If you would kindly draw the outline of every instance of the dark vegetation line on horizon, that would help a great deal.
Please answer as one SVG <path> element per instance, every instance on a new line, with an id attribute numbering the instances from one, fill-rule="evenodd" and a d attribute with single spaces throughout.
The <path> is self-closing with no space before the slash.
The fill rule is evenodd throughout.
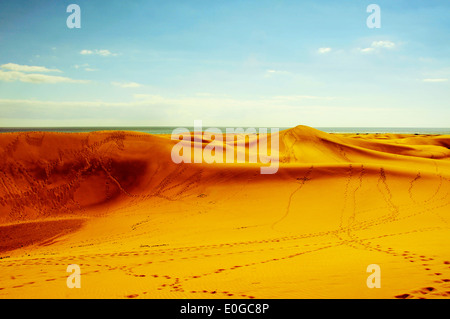
<path id="1" fill-rule="evenodd" d="M 0 127 L 0 133 L 27 132 L 37 131 L 50 132 L 62 132 L 69 133 L 101 131 L 124 131 L 122 130 L 134 131 L 153 134 L 171 134 L 174 128 L 184 127 L 192 131 L 195 127 L 191 126 L 74 126 L 46 127 L 42 126 L 40 127 Z M 373 134 L 375 133 L 384 134 L 382 133 L 399 134 L 450 134 L 450 128 L 432 127 L 344 127 L 340 126 L 332 127 L 316 127 L 310 126 L 316 129 L 329 133 L 362 133 L 360 134 L 369 133 Z M 240 127 L 245 129 L 253 126 L 216 126 L 220 129 Z M 282 130 L 293 128 L 291 127 L 276 127 Z M 204 126 L 204 130 L 215 126 Z M 277 126 L 269 126 L 268 128 L 275 127 Z"/>

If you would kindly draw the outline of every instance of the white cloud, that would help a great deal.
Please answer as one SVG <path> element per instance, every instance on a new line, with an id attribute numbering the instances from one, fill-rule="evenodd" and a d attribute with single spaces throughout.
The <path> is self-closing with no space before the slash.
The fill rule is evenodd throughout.
<path id="1" fill-rule="evenodd" d="M 0 99 L 0 106 L 16 106 L 20 105 L 34 107 L 72 107 L 78 109 L 80 107 L 94 108 L 125 107 L 147 107 L 152 105 L 159 106 L 163 105 L 178 111 L 186 109 L 197 111 L 202 114 L 206 111 L 221 111 L 225 108 L 227 109 L 242 110 L 245 108 L 256 110 L 266 109 L 272 113 L 274 108 L 302 109 L 319 108 L 327 109 L 334 106 L 329 106 L 313 104 L 308 104 L 312 100 L 320 101 L 333 100 L 337 98 L 333 97 L 309 96 L 284 96 L 262 97 L 255 99 L 237 99 L 229 97 L 198 97 L 192 96 L 172 97 L 150 94 L 133 94 L 134 99 L 126 102 L 92 101 L 46 101 L 30 99 L 15 100 L 13 99 Z M 364 107 L 345 107 L 345 109 L 358 110 L 365 108 Z"/>
<path id="2" fill-rule="evenodd" d="M 319 96 L 288 96 L 276 97 L 264 96 L 247 99 L 228 97 L 168 96 L 141 94 L 128 101 L 119 101 L 115 100 L 107 101 L 98 100 L 90 101 L 78 101 L 24 100 L 0 99 L 0 108 L 2 112 L 0 119 L 0 124 L 5 123 L 4 126 L 21 126 L 25 125 L 34 126 L 58 126 L 62 123 L 74 126 L 86 125 L 90 122 L 93 126 L 104 125 L 160 125 L 164 123 L 168 125 L 192 125 L 193 119 L 202 119 L 205 126 L 216 125 L 226 126 L 233 122 L 235 126 L 274 126 L 278 125 L 289 126 L 309 122 L 325 114 L 329 117 L 338 118 L 344 114 L 361 114 L 362 119 L 367 118 L 367 112 L 379 116 L 380 111 L 386 118 L 392 108 L 374 107 L 358 105 L 354 106 L 338 105 Z M 284 117 L 275 119 L 278 123 L 274 122 L 274 109 Z M 240 123 L 235 121 L 238 113 Z M 326 123 L 321 126 L 331 126 Z M 281 120 L 286 124 L 279 124 Z"/>
<path id="3" fill-rule="evenodd" d="M 15 71 L 5 72 L 0 70 L 0 81 L 12 82 L 17 81 L 29 83 L 52 83 L 50 84 L 59 83 L 87 83 L 90 81 L 82 80 L 75 80 L 67 77 L 47 75 L 43 74 L 31 73 L 26 73 Z"/>
<path id="4" fill-rule="evenodd" d="M 363 49 L 359 48 L 359 52 L 364 53 L 370 53 L 375 52 L 380 49 L 392 49 L 397 45 L 393 42 L 389 41 L 373 41 L 370 47 L 364 48 Z"/>
<path id="5" fill-rule="evenodd" d="M 387 49 L 393 48 L 395 47 L 395 43 L 390 41 L 374 41 L 371 46 L 375 48 L 381 47 L 379 48 L 389 48 Z"/>
<path id="6" fill-rule="evenodd" d="M 0 65 L 0 81 L 11 82 L 19 81 L 29 83 L 86 83 L 90 81 L 82 80 L 76 80 L 66 77 L 43 74 L 40 73 L 57 72 L 62 73 L 62 71 L 55 69 L 51 69 L 41 66 L 35 66 L 21 65 L 13 63 L 9 63 Z"/>
<path id="7" fill-rule="evenodd" d="M 141 84 L 134 82 L 111 82 L 112 85 L 118 86 L 124 88 L 137 88 L 142 86 Z"/>
<path id="8" fill-rule="evenodd" d="M 118 54 L 115 54 L 112 53 L 108 50 L 95 50 L 96 54 L 99 55 L 104 56 L 108 56 L 112 55 L 114 56 Z"/>
<path id="9" fill-rule="evenodd" d="M 113 53 L 106 49 L 104 49 L 98 50 L 100 49 L 90 50 L 85 49 L 80 51 L 80 54 L 85 55 L 92 55 L 109 56 L 115 56 L 119 55 L 117 53 Z"/>
<path id="10" fill-rule="evenodd" d="M 57 69 L 49 69 L 45 67 L 41 66 L 35 66 L 21 65 L 13 63 L 9 63 L 1 65 L 0 66 L 0 67 L 6 70 L 12 71 L 25 72 L 36 72 L 43 73 L 54 72 L 58 72 L 60 73 L 63 72 Z"/>
<path id="11" fill-rule="evenodd" d="M 318 51 L 319 54 L 325 54 L 331 52 L 332 49 L 328 47 L 322 47 L 324 48 L 319 48 Z"/>
<path id="12" fill-rule="evenodd" d="M 360 52 L 365 53 L 370 53 L 374 51 L 374 48 L 363 48 L 365 49 L 360 49 Z"/>
<path id="13" fill-rule="evenodd" d="M 436 83 L 439 82 L 448 82 L 448 79 L 446 78 L 426 78 L 428 79 L 424 79 L 421 81 L 426 82 Z"/>
<path id="14" fill-rule="evenodd" d="M 81 69 L 81 68 L 88 72 L 98 71 L 98 69 L 91 68 L 89 65 L 90 64 L 84 63 L 86 64 L 79 65 L 77 64 L 73 66 L 76 69 Z"/>

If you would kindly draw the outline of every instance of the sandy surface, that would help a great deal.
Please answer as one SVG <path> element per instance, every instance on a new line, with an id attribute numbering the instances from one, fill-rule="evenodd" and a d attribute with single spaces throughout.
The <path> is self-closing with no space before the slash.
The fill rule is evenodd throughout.
<path id="1" fill-rule="evenodd" d="M 174 164 L 169 156 L 174 143 L 169 137 L 128 132 L 62 133 L 5 133 L 0 136 L 0 298 L 446 298 L 450 297 L 450 136 L 401 135 L 395 134 L 329 134 L 307 127 L 299 126 L 280 133 L 280 167 L 275 175 L 260 175 L 260 164 Z M 81 269 L 81 289 L 69 289 L 66 284 L 68 264 L 79 264 Z M 366 267 L 377 263 L 381 268 L 381 288 L 368 289 Z"/>

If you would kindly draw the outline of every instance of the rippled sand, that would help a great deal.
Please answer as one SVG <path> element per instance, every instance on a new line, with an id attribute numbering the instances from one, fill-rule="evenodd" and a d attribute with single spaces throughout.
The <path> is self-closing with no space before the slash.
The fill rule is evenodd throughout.
<path id="1" fill-rule="evenodd" d="M 0 135 L 0 298 L 448 298 L 450 294 L 450 195 L 450 136 L 375 134 L 329 134 L 303 126 L 280 132 L 280 168 L 274 175 L 260 175 L 260 164 L 174 164 L 170 155 L 174 142 L 168 137 L 133 132 L 55 133 L 4 133 Z M 69 289 L 66 284 L 68 264 L 78 264 L 81 269 L 81 289 Z M 377 263 L 381 269 L 381 288 L 368 289 L 366 267 Z"/>

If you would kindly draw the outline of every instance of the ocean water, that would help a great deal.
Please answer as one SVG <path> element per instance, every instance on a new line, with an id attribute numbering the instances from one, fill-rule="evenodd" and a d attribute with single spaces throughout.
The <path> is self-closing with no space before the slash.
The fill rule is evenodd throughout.
<path id="1" fill-rule="evenodd" d="M 4 127 L 0 127 L 0 133 L 13 132 L 29 132 L 36 131 L 53 132 L 74 133 L 99 131 L 108 130 L 133 131 L 154 134 L 171 134 L 174 129 L 179 128 L 174 126 L 155 126 L 143 127 L 137 126 L 135 127 Z M 319 130 L 330 133 L 385 133 L 408 134 L 450 134 L 450 128 L 430 128 L 408 127 L 315 127 Z M 221 132 L 226 132 L 226 127 L 217 127 L 223 131 Z M 279 130 L 289 129 L 287 127 L 280 127 Z M 184 127 L 192 131 L 193 131 L 193 127 Z M 206 130 L 208 127 L 204 127 Z"/>

